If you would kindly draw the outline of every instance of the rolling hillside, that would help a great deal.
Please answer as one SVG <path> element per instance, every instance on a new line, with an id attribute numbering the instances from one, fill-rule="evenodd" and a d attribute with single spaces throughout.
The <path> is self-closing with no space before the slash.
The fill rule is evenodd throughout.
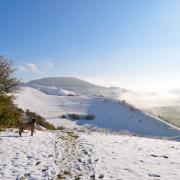
<path id="1" fill-rule="evenodd" d="M 180 135 L 180 131 L 175 127 L 168 124 L 163 121 L 132 107 L 127 104 L 123 102 L 101 97 L 80 95 L 68 96 L 67 94 L 55 95 L 46 94 L 41 90 L 30 87 L 23 86 L 21 92 L 17 95 L 16 104 L 23 109 L 29 109 L 39 114 L 58 127 L 59 126 L 73 127 L 85 125 L 86 126 L 91 126 L 95 128 L 102 128 L 118 132 L 125 132 L 147 136 L 171 137 Z M 69 118 L 68 114 L 72 114 L 85 115 L 93 114 L 95 116 L 95 120 L 89 120 L 81 119 L 73 120 Z M 66 118 L 61 118 L 62 115 L 66 115 Z M 45 86 L 44 89 L 48 89 Z M 61 88 L 61 92 L 63 91 Z"/>

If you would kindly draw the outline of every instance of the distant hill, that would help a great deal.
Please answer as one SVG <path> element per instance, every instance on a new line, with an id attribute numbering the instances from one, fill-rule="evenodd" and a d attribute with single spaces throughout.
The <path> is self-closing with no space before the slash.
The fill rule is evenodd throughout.
<path id="1" fill-rule="evenodd" d="M 98 86 L 88 82 L 81 80 L 77 78 L 69 77 L 47 77 L 49 78 L 45 78 L 29 81 L 26 85 L 30 86 L 35 85 L 47 86 L 59 88 L 64 89 L 75 92 L 78 94 L 91 95 L 95 95 L 100 96 L 100 95 L 113 98 L 117 98 L 121 95 L 120 94 L 124 92 L 125 90 L 118 88 L 109 88 Z"/>
<path id="2" fill-rule="evenodd" d="M 48 77 L 46 78 L 45 78 L 29 81 L 28 84 L 37 84 L 43 86 L 51 86 L 63 88 L 92 88 L 99 87 L 88 82 L 81 80 L 77 78 L 69 77 Z"/>

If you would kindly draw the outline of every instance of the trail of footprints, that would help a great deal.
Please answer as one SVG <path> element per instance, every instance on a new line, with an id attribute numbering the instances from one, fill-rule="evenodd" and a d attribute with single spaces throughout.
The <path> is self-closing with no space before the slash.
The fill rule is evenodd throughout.
<path id="1" fill-rule="evenodd" d="M 57 179 L 79 180 L 82 179 L 91 180 L 95 179 L 95 173 L 92 165 L 91 158 L 91 149 L 85 149 L 84 144 L 78 141 L 78 136 L 75 132 L 69 131 L 68 131 L 58 136 L 59 142 L 57 139 L 56 144 L 56 156 L 58 160 L 57 162 L 56 162 L 59 168 L 59 172 L 57 176 Z M 61 148 L 65 150 L 63 156 L 62 153 Z"/>

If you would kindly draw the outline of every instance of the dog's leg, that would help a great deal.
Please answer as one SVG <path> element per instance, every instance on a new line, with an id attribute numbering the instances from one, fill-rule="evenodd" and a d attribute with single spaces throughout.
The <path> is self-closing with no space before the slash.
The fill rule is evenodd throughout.
<path id="1" fill-rule="evenodd" d="M 19 129 L 19 134 L 21 137 L 21 133 L 24 131 L 21 129 Z"/>
<path id="2" fill-rule="evenodd" d="M 31 129 L 31 136 L 33 136 L 34 129 Z"/>

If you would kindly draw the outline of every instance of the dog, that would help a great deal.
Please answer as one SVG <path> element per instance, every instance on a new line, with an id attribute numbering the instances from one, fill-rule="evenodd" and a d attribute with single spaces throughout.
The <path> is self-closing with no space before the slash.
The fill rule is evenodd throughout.
<path id="1" fill-rule="evenodd" d="M 30 130 L 31 132 L 31 136 L 33 136 L 33 134 L 36 124 L 36 120 L 34 117 L 31 122 L 23 123 L 20 124 L 19 129 L 19 134 L 21 137 L 21 133 L 24 131 L 22 130 Z"/>

